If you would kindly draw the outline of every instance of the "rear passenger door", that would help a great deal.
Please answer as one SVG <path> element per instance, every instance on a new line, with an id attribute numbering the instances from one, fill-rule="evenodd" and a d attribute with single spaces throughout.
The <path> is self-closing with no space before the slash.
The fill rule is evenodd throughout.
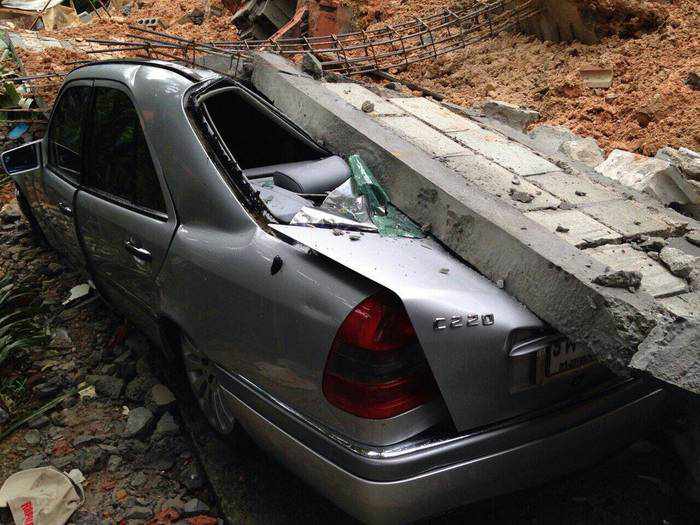
<path id="1" fill-rule="evenodd" d="M 37 219 L 52 245 L 67 257 L 76 268 L 83 268 L 85 261 L 77 237 L 74 220 L 74 201 L 84 162 L 85 122 L 90 99 L 92 80 L 77 80 L 68 84 L 62 89 L 53 111 L 48 132 L 47 145 L 47 158 L 41 177 L 35 179 L 34 196 L 39 205 L 34 211 Z"/>
<path id="2" fill-rule="evenodd" d="M 78 228 L 90 266 L 101 290 L 108 295 L 114 305 L 128 312 L 135 322 L 152 318 L 158 302 L 156 280 L 176 227 L 176 219 L 173 206 L 143 130 L 141 119 L 126 86 L 115 82 L 95 80 L 91 113 L 89 151 L 76 206 Z"/>

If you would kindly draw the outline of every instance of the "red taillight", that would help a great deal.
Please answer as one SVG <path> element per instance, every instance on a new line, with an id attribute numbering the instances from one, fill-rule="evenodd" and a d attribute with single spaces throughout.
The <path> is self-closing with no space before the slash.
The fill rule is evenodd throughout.
<path id="1" fill-rule="evenodd" d="M 339 329 L 332 346 L 324 374 L 323 389 L 325 396 L 334 406 L 360 417 L 372 419 L 384 419 L 395 416 L 428 402 L 438 395 L 438 389 L 407 313 L 399 298 L 387 291 L 379 293 L 366 299 L 349 314 Z"/>

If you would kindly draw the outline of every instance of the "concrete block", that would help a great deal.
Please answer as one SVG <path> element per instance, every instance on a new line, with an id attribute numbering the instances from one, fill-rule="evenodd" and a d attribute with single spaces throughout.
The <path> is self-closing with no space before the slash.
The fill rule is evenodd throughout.
<path id="1" fill-rule="evenodd" d="M 639 350 L 630 363 L 630 367 L 646 372 L 663 381 L 695 394 L 700 394 L 700 368 L 697 364 L 700 360 L 700 322 L 695 318 L 665 323 L 661 322 L 653 329 L 645 341 L 640 345 Z"/>
<path id="2" fill-rule="evenodd" d="M 700 320 L 700 292 L 697 291 L 689 293 L 660 299 L 660 303 L 675 316 L 685 319 L 693 319 Z"/>
<path id="3" fill-rule="evenodd" d="M 576 210 L 563 210 L 537 211 L 526 213 L 527 217 L 537 222 L 569 243 L 579 248 L 590 247 L 621 242 L 622 236 L 598 221 Z"/>
<path id="4" fill-rule="evenodd" d="M 472 130 L 481 130 L 480 126 L 475 122 L 464 117 L 460 116 L 446 108 L 426 98 L 420 97 L 414 97 L 410 98 L 394 98 L 390 99 L 391 103 L 399 107 L 407 113 L 409 113 L 445 133 L 452 132 Z"/>
<path id="5" fill-rule="evenodd" d="M 621 245 L 606 245 L 584 250 L 587 254 L 608 266 L 614 271 L 620 270 L 629 271 L 639 271 L 642 275 L 641 290 L 657 298 L 677 295 L 688 291 L 688 285 L 686 281 L 671 274 L 663 265 L 651 258 L 646 253 L 634 249 L 628 244 Z"/>
<path id="6" fill-rule="evenodd" d="M 689 202 L 688 198 L 673 180 L 672 175 L 673 167 L 670 163 L 660 159 L 652 158 L 621 150 L 614 150 L 603 163 L 596 167 L 596 171 L 602 175 L 634 189 L 639 191 L 643 191 L 655 197 L 664 204 L 676 203 L 685 204 Z"/>
<path id="7" fill-rule="evenodd" d="M 561 144 L 559 150 L 573 160 L 583 163 L 590 167 L 594 168 L 603 162 L 605 159 L 603 150 L 599 147 L 597 141 L 590 136 L 584 139 L 567 141 Z"/>
<path id="8" fill-rule="evenodd" d="M 472 130 L 452 133 L 449 135 L 474 151 L 494 161 L 521 176 L 527 176 L 557 171 L 557 166 L 542 158 L 523 146 L 507 140 L 504 136 L 485 130 Z"/>
<path id="9" fill-rule="evenodd" d="M 626 238 L 631 238 L 641 235 L 652 235 L 665 236 L 669 235 L 672 229 L 668 223 L 655 218 L 644 208 L 628 200 L 618 200 L 592 204 L 581 208 L 582 212 L 592 217 L 621 234 Z"/>
<path id="10" fill-rule="evenodd" d="M 658 307 L 650 295 L 594 285 L 591 280 L 605 271 L 605 265 L 536 224 L 515 208 L 495 199 L 473 185 L 466 185 L 463 177 L 367 115 L 344 103 L 319 83 L 310 79 L 279 73 L 269 53 L 254 54 L 253 85 L 276 106 L 312 136 L 339 155 L 360 154 L 373 170 L 395 204 L 418 224 L 432 224 L 431 234 L 490 280 L 504 280 L 505 290 L 551 326 L 589 349 L 613 369 L 625 370 L 639 346 L 658 323 Z"/>
<path id="11" fill-rule="evenodd" d="M 514 175 L 500 166 L 479 155 L 449 157 L 444 159 L 445 164 L 462 175 L 468 182 L 477 186 L 485 192 L 500 198 L 510 205 L 523 211 L 538 210 L 557 207 L 562 202 L 553 196 L 541 190 L 524 179 Z M 514 200 L 510 195 L 510 190 L 516 190 L 528 192 L 534 196 L 531 202 L 525 203 Z"/>
<path id="12" fill-rule="evenodd" d="M 447 136 L 434 129 L 412 116 L 385 116 L 377 119 L 381 124 L 389 128 L 405 139 L 427 152 L 436 157 L 440 157 L 452 155 L 469 155 L 471 152 Z"/>
<path id="13" fill-rule="evenodd" d="M 586 177 L 567 174 L 562 172 L 557 172 L 548 174 L 532 176 L 527 179 L 544 190 L 556 196 L 562 200 L 575 205 L 588 204 L 609 201 L 619 199 L 620 197 L 608 189 Z"/>
<path id="14" fill-rule="evenodd" d="M 523 131 L 532 123 L 540 119 L 540 115 L 537 111 L 502 101 L 492 100 L 488 100 L 476 104 L 474 108 L 481 112 L 486 117 L 500 121 L 509 126 L 521 131 Z"/>
<path id="15" fill-rule="evenodd" d="M 406 113 L 397 106 L 392 104 L 359 84 L 351 83 L 326 83 L 324 86 L 360 111 L 365 101 L 369 101 L 374 104 L 374 111 L 371 115 L 402 115 Z"/>

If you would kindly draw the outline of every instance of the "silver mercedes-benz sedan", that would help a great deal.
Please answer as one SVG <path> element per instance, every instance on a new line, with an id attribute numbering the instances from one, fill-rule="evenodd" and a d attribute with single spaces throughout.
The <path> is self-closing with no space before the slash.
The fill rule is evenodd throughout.
<path id="1" fill-rule="evenodd" d="M 395 207 L 360 154 L 343 159 L 326 150 L 247 85 L 208 71 L 158 61 L 110 61 L 81 66 L 68 75 L 55 104 L 45 139 L 2 153 L 3 164 L 17 184 L 18 200 L 30 224 L 76 267 L 88 275 L 103 298 L 139 326 L 171 359 L 181 360 L 204 413 L 219 432 L 229 433 L 239 424 L 267 451 L 347 512 L 369 523 L 410 522 L 474 500 L 530 486 L 597 461 L 641 435 L 662 403 L 662 392 L 639 379 L 614 377 L 501 289 L 455 257 Z"/>

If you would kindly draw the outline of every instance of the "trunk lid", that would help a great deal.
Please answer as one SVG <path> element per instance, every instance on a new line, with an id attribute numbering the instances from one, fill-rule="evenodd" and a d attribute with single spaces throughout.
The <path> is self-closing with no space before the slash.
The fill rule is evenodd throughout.
<path id="1" fill-rule="evenodd" d="M 401 298 L 411 319 L 455 426 L 461 431 L 473 429 L 554 405 L 593 387 L 609 377 L 603 367 L 593 366 L 551 379 L 543 377 L 545 351 L 531 353 L 522 339 L 540 338 L 546 326 L 523 305 L 453 256 L 434 240 L 385 237 L 375 233 L 344 232 L 340 236 L 337 230 L 304 226 L 270 225 L 274 230 L 392 291 Z"/>

